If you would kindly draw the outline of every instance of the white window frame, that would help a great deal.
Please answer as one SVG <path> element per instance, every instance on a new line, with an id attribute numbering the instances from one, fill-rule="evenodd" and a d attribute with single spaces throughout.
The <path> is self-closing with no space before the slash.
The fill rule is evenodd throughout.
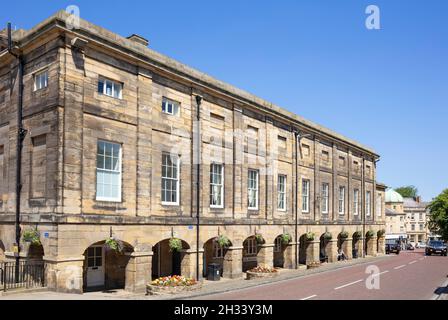
<path id="1" fill-rule="evenodd" d="M 224 165 L 222 164 L 216 163 L 212 163 L 210 166 L 210 207 L 213 208 L 224 208 Z M 221 195 L 221 199 L 220 197 L 221 203 L 219 204 L 213 204 L 214 194 L 215 188 L 213 187 L 218 187 Z M 213 178 L 216 172 L 212 169 L 215 167 L 220 167 L 221 182 L 220 184 L 213 181 Z"/>
<path id="2" fill-rule="evenodd" d="M 352 213 L 356 216 L 360 215 L 359 214 L 359 189 L 354 189 L 354 193 L 353 206 L 354 212 Z"/>
<path id="3" fill-rule="evenodd" d="M 286 191 L 287 181 L 287 176 L 282 174 L 278 174 L 277 187 L 277 209 L 280 211 L 286 211 L 287 207 L 287 195 Z M 281 189 L 281 186 L 283 186 L 283 189 Z M 282 184 L 281 180 L 283 180 Z M 284 197 L 283 198 L 283 199 L 280 198 Z M 283 206 L 280 205 L 283 204 Z"/>
<path id="4" fill-rule="evenodd" d="M 322 207 L 321 209 L 321 213 L 326 214 L 328 214 L 329 210 L 329 183 L 322 183 L 321 188 L 321 195 L 322 199 L 321 203 Z"/>
<path id="5" fill-rule="evenodd" d="M 309 213 L 310 211 L 310 180 L 308 179 L 302 179 L 302 213 Z M 306 187 L 306 188 L 303 187 L 307 186 Z"/>
<path id="6" fill-rule="evenodd" d="M 248 183 L 247 187 L 248 193 L 248 199 L 247 197 L 248 203 L 248 210 L 258 210 L 259 204 L 258 205 L 259 199 L 259 171 L 254 169 L 249 169 L 248 172 Z M 255 191 L 255 206 L 250 207 L 250 197 L 251 191 Z M 251 173 L 255 173 L 255 183 L 255 188 L 251 188 L 251 184 L 250 181 L 254 179 L 251 178 Z"/>
<path id="7" fill-rule="evenodd" d="M 46 69 L 35 73 L 34 76 L 34 91 L 37 91 L 45 88 L 48 87 L 48 78 L 49 80 L 48 73 L 48 69 Z M 43 86 L 41 86 L 42 84 L 42 76 L 44 77 L 43 80 Z"/>
<path id="8" fill-rule="evenodd" d="M 110 144 L 114 145 L 115 146 L 119 146 L 118 162 L 118 166 L 119 170 L 113 170 L 102 168 L 98 168 L 97 163 L 96 166 L 96 200 L 98 201 L 117 202 L 121 202 L 122 200 L 122 145 L 118 143 L 102 140 L 98 140 L 97 142 L 96 163 L 98 160 L 98 147 L 99 143 Z M 105 172 L 118 173 L 118 187 L 119 191 L 117 197 L 110 197 L 98 196 L 98 172 L 100 171 Z"/>
<path id="9" fill-rule="evenodd" d="M 247 244 L 247 248 L 246 255 L 257 255 L 257 243 L 255 237 L 251 237 L 247 239 L 246 238 Z"/>
<path id="10" fill-rule="evenodd" d="M 339 186 L 339 190 L 338 205 L 338 212 L 340 215 L 344 215 L 345 213 L 345 186 Z"/>
<path id="11" fill-rule="evenodd" d="M 371 216 L 371 193 L 370 191 L 366 191 L 366 216 Z"/>
<path id="12" fill-rule="evenodd" d="M 162 153 L 162 161 L 161 166 L 162 164 L 161 181 L 162 185 L 161 192 L 162 205 L 172 206 L 176 206 L 179 205 L 180 199 L 180 157 L 177 155 L 173 155 L 169 153 Z M 163 183 L 164 179 L 174 181 L 176 182 L 176 199 L 174 202 L 168 201 L 163 201 L 163 197 L 162 195 L 164 192 L 163 185 L 165 184 Z M 171 161 L 176 164 L 176 178 L 170 177 L 164 177 L 163 175 L 164 157 L 166 157 L 164 156 L 171 157 Z M 173 160 L 174 157 L 174 162 Z"/>
<path id="13" fill-rule="evenodd" d="M 165 114 L 177 116 L 179 113 L 180 107 L 180 103 L 174 100 L 170 99 L 166 97 L 163 97 L 162 100 L 162 104 L 161 109 L 162 113 L 166 113 Z M 171 106 L 171 111 L 169 111 L 169 109 Z"/>
<path id="14" fill-rule="evenodd" d="M 100 77 L 99 76 L 97 89 L 98 93 L 112 98 L 118 99 L 122 99 L 123 83 L 113 80 L 104 77 Z M 107 83 L 111 84 L 111 94 L 107 93 Z M 102 92 L 100 91 L 99 84 L 101 81 L 103 84 L 103 88 Z M 115 96 L 115 91 L 117 91 L 117 88 L 120 88 L 117 96 Z"/>

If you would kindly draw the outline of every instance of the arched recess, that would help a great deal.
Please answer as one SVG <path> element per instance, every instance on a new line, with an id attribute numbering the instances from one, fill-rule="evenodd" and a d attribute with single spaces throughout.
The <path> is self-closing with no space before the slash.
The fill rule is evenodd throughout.
<path id="1" fill-rule="evenodd" d="M 280 235 L 275 238 L 274 242 L 273 255 L 273 266 L 279 268 L 284 268 L 286 259 L 285 253 L 288 245 L 284 243 L 282 239 L 282 235 Z"/>
<path id="2" fill-rule="evenodd" d="M 208 265 L 211 263 L 216 263 L 220 265 L 220 275 L 222 276 L 224 273 L 224 261 L 229 251 L 226 247 L 221 247 L 217 241 L 217 237 L 215 237 L 210 239 L 205 242 L 203 247 L 204 249 L 204 253 L 203 276 L 207 278 L 208 272 Z M 230 241 L 229 247 L 233 245 Z"/>
<path id="3" fill-rule="evenodd" d="M 303 234 L 299 239 L 299 264 L 306 265 L 307 263 L 308 253 L 307 253 L 310 243 L 307 239 L 307 235 L 305 234 Z"/>
<path id="4" fill-rule="evenodd" d="M 319 239 L 320 240 L 319 247 L 319 256 L 320 262 L 328 262 L 329 257 L 331 256 L 331 252 L 330 243 L 332 236 L 331 234 L 326 232 L 327 233 L 322 234 Z"/>
<path id="5" fill-rule="evenodd" d="M 246 238 L 243 243 L 242 262 L 242 271 L 245 272 L 250 269 L 255 267 L 258 265 L 257 258 L 258 253 L 260 249 L 259 247 L 255 236 L 251 236 L 247 238 Z"/>
<path id="6" fill-rule="evenodd" d="M 116 250 L 109 247 L 104 241 L 97 242 L 91 245 L 85 250 L 84 255 L 85 258 L 83 266 L 83 285 L 84 291 L 92 291 L 105 290 L 124 289 L 126 284 L 126 269 L 130 259 L 130 255 L 135 249 L 128 243 L 118 240 L 119 248 Z"/>
<path id="7" fill-rule="evenodd" d="M 152 279 L 155 279 L 161 277 L 173 275 L 182 275 L 182 267 L 185 263 L 185 251 L 191 248 L 190 247 L 189 244 L 185 241 L 181 239 L 182 247 L 181 251 L 172 251 L 169 246 L 169 239 L 165 239 L 155 244 L 152 249 L 153 253 L 152 262 Z"/>

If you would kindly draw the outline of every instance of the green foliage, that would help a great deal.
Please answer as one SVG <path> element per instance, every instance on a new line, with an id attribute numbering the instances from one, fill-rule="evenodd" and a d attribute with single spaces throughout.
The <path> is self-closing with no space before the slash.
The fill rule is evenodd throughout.
<path id="1" fill-rule="evenodd" d="M 182 245 L 182 240 L 181 240 L 177 238 L 171 238 L 169 241 L 169 247 L 171 252 L 179 252 L 181 251 L 183 246 Z"/>
<path id="2" fill-rule="evenodd" d="M 332 238 L 332 234 L 329 232 L 325 232 L 325 234 L 323 236 L 324 239 L 327 240 L 331 240 Z"/>
<path id="3" fill-rule="evenodd" d="M 414 198 L 418 196 L 418 190 L 415 186 L 409 185 L 411 186 L 406 186 L 400 187 L 395 189 L 395 191 L 399 193 L 401 196 L 410 198 Z"/>
<path id="4" fill-rule="evenodd" d="M 367 231 L 367 235 L 366 233 L 367 238 L 371 238 L 374 237 L 375 233 L 373 230 L 371 230 Z"/>
<path id="5" fill-rule="evenodd" d="M 349 233 L 346 231 L 342 231 L 339 235 L 339 236 L 341 239 L 345 239 L 349 237 Z"/>
<path id="6" fill-rule="evenodd" d="M 261 234 L 257 234 L 256 233 L 255 238 L 257 242 L 257 243 L 262 244 L 265 242 L 265 241 L 262 235 Z"/>
<path id="7" fill-rule="evenodd" d="M 448 240 L 448 189 L 445 189 L 442 193 L 435 198 L 427 207 L 430 213 L 430 219 L 428 223 L 428 226 L 431 231 L 441 236 L 444 241 Z"/>
<path id="8" fill-rule="evenodd" d="M 382 237 L 385 235 L 386 231 L 385 229 L 382 229 L 377 232 L 377 236 L 381 238 Z"/>
<path id="9" fill-rule="evenodd" d="M 25 242 L 29 242 L 36 245 L 40 245 L 41 244 L 40 239 L 40 235 L 37 229 L 29 229 L 24 231 L 22 237 Z"/>
<path id="10" fill-rule="evenodd" d="M 281 235 L 282 243 L 284 244 L 288 244 L 291 240 L 292 238 L 290 234 L 286 233 L 285 233 Z"/>
<path id="11" fill-rule="evenodd" d="M 353 234 L 353 238 L 358 239 L 360 239 L 362 237 L 362 233 L 361 231 L 357 231 Z"/>
<path id="12" fill-rule="evenodd" d="M 105 245 L 109 247 L 111 249 L 118 252 L 121 252 L 123 248 L 122 243 L 118 240 L 112 237 L 105 240 Z"/>
<path id="13" fill-rule="evenodd" d="M 219 245 L 224 248 L 225 248 L 229 247 L 231 243 L 229 239 L 225 236 L 223 235 L 219 235 L 221 236 L 218 236 L 216 240 Z"/>
<path id="14" fill-rule="evenodd" d="M 307 232 L 306 235 L 306 240 L 309 241 L 313 241 L 315 238 L 315 233 L 313 232 Z"/>

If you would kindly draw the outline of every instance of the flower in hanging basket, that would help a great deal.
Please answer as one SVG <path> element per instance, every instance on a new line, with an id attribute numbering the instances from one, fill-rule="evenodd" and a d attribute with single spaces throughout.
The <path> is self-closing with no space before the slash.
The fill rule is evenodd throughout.
<path id="1" fill-rule="evenodd" d="M 257 234 L 256 233 L 255 238 L 258 244 L 263 244 L 265 241 L 262 235 L 261 234 Z"/>
<path id="2" fill-rule="evenodd" d="M 220 245 L 219 246 L 223 248 L 227 248 L 229 247 L 231 243 L 229 239 L 225 236 L 224 235 L 220 235 L 216 238 L 216 242 Z"/>
<path id="3" fill-rule="evenodd" d="M 170 287 L 185 286 L 191 286 L 197 284 L 197 281 L 194 279 L 185 277 L 185 276 L 174 275 L 172 276 L 161 277 L 151 282 L 151 285 L 158 286 Z"/>
<path id="4" fill-rule="evenodd" d="M 325 232 L 323 236 L 324 239 L 327 240 L 331 240 L 332 238 L 332 234 L 329 232 Z"/>
<path id="5" fill-rule="evenodd" d="M 345 239 L 348 238 L 349 234 L 347 231 L 342 231 L 339 235 L 341 239 Z"/>
<path id="6" fill-rule="evenodd" d="M 39 245 L 41 244 L 40 239 L 40 235 L 37 229 L 29 229 L 24 231 L 22 237 L 25 242 L 28 242 L 35 245 Z"/>
<path id="7" fill-rule="evenodd" d="M 313 241 L 315 238 L 315 233 L 313 232 L 307 232 L 306 235 L 306 240 L 309 241 Z"/>
<path id="8" fill-rule="evenodd" d="M 111 249 L 117 252 L 122 252 L 123 248 L 122 242 L 121 241 L 116 239 L 112 237 L 109 238 L 105 240 L 105 245 Z"/>
<path id="9" fill-rule="evenodd" d="M 285 233 L 281 235 L 281 240 L 283 244 L 289 244 L 287 243 L 291 242 L 292 237 L 291 236 L 290 234 L 286 233 Z"/>
<path id="10" fill-rule="evenodd" d="M 176 238 L 171 238 L 169 241 L 169 247 L 171 252 L 180 252 L 182 249 L 182 241 L 180 239 Z"/>
<path id="11" fill-rule="evenodd" d="M 366 235 L 367 235 L 368 238 L 370 238 L 374 237 L 375 234 L 373 230 L 369 230 Z"/>

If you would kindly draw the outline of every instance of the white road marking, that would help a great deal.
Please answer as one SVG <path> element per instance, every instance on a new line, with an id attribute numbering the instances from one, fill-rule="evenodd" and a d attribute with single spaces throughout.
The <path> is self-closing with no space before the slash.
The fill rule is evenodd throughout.
<path id="1" fill-rule="evenodd" d="M 317 296 L 318 295 L 314 295 L 307 297 L 300 300 L 308 300 L 313 298 Z"/>
<path id="2" fill-rule="evenodd" d="M 409 262 L 409 265 L 413 264 L 417 262 L 417 260 L 416 260 Z"/>
<path id="3" fill-rule="evenodd" d="M 419 259 L 420 261 L 425 259 L 423 257 Z"/>
<path id="4" fill-rule="evenodd" d="M 382 275 L 383 274 L 390 272 L 387 270 L 380 273 L 376 274 L 374 274 L 373 277 Z"/>
<path id="5" fill-rule="evenodd" d="M 339 287 L 334 288 L 334 290 L 338 290 L 354 284 L 364 281 L 365 280 L 362 279 L 355 281 L 341 286 Z"/>
<path id="6" fill-rule="evenodd" d="M 396 270 L 397 270 L 402 268 L 406 266 L 407 265 L 401 265 L 393 268 Z"/>

